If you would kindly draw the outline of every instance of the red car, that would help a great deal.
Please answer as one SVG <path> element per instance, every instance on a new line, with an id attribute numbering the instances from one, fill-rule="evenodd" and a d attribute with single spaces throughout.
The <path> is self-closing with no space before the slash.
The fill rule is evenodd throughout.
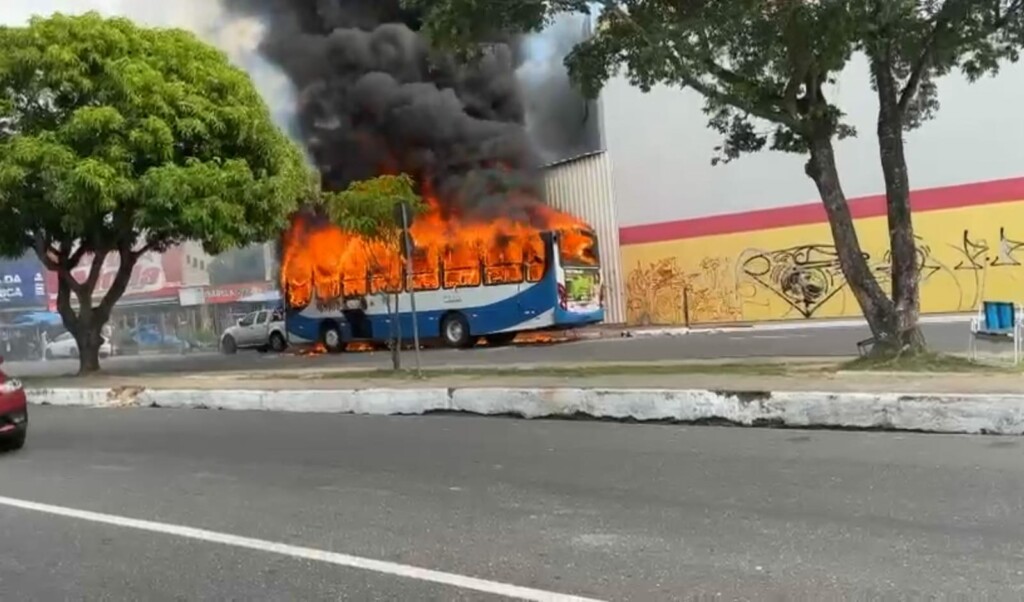
<path id="1" fill-rule="evenodd" d="M 28 413 L 26 396 L 22 384 L 18 379 L 10 378 L 0 369 L 0 450 L 16 450 L 22 448 L 26 440 L 28 425 Z M 4 358 L 0 357 L 0 365 Z"/>

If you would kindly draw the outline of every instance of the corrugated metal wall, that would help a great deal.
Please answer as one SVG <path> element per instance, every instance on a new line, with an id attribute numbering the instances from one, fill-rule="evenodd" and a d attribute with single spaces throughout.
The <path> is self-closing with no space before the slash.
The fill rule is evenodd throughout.
<path id="1" fill-rule="evenodd" d="M 619 228 L 612 184 L 612 169 L 610 159 L 606 151 L 583 156 L 548 166 L 546 170 L 545 186 L 548 202 L 554 207 L 580 217 L 593 227 L 598 238 L 600 255 L 603 268 L 602 278 L 606 285 L 606 323 L 625 323 L 624 287 L 619 240 Z"/>

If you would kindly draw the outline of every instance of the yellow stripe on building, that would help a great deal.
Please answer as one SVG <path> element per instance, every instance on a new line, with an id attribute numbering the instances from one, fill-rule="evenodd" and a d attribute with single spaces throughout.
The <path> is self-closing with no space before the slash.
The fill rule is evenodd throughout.
<path id="1" fill-rule="evenodd" d="M 688 311 L 690 323 L 750 322 L 860 316 L 860 310 L 839 268 L 828 223 L 822 223 L 622 246 L 621 256 L 626 278 L 627 318 L 631 324 L 683 324 Z M 921 274 L 921 307 L 923 314 L 975 311 L 982 300 L 1024 301 L 1024 200 L 915 213 L 914 220 Z M 857 220 L 856 227 L 864 251 L 887 291 L 889 278 L 888 235 L 885 216 Z"/>

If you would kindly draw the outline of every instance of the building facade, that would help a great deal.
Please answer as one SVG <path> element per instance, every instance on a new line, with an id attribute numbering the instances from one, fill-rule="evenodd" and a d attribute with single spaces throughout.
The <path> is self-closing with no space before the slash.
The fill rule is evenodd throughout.
<path id="1" fill-rule="evenodd" d="M 812 181 L 803 174 L 803 156 L 766 151 L 715 167 L 710 160 L 720 138 L 706 126 L 702 99 L 693 92 L 662 87 L 645 94 L 621 79 L 610 82 L 601 99 L 605 150 L 602 162 L 610 175 L 608 189 L 596 194 L 612 206 L 585 210 L 579 214 L 597 225 L 596 215 L 616 216 L 619 256 L 605 277 L 617 285 L 624 311 L 610 313 L 609 320 L 639 324 L 730 323 L 860 316 L 859 309 L 839 269 L 829 227 Z M 940 81 L 941 109 L 934 120 L 906 136 L 921 277 L 922 310 L 928 314 L 975 311 L 982 299 L 1024 301 L 1024 121 L 1019 118 L 1019 99 L 1024 96 L 1024 65 L 1009 65 L 998 76 L 970 84 L 958 75 Z M 840 175 L 852 208 L 861 242 L 881 281 L 888 277 L 888 237 L 881 172 L 874 128 L 877 106 L 864 61 L 854 60 L 832 93 L 862 135 L 836 144 Z M 552 202 L 572 211 L 561 195 Z M 565 182 L 556 165 L 551 177 Z"/>
<path id="2" fill-rule="evenodd" d="M 45 310 L 47 306 L 46 275 L 45 268 L 32 251 L 16 259 L 0 259 L 0 324 L 14 319 L 20 314 L 34 311 Z"/>

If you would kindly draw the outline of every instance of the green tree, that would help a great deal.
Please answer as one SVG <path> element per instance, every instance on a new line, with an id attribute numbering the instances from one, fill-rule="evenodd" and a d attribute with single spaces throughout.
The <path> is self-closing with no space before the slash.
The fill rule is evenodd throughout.
<path id="1" fill-rule="evenodd" d="M 595 97 L 608 80 L 624 68 L 629 81 L 645 91 L 658 84 L 690 88 L 704 96 L 710 125 L 725 137 L 713 162 L 729 161 L 747 153 L 770 149 L 807 155 L 805 170 L 816 186 L 827 212 L 842 271 L 875 337 L 877 354 L 896 354 L 924 349 L 925 341 L 919 330 L 919 268 L 909 201 L 910 186 L 902 134 L 931 118 L 939 107 L 935 79 L 956 70 L 973 80 L 997 72 L 1004 61 L 1016 61 L 1024 42 L 1024 0 L 558 0 L 404 0 L 424 12 L 426 29 L 436 42 L 470 55 L 481 50 L 478 41 L 499 39 L 503 32 L 541 31 L 558 13 L 600 11 L 595 35 L 576 46 L 566 61 L 572 79 L 589 97 Z M 862 252 L 835 161 L 833 142 L 856 134 L 835 99 L 832 87 L 853 55 L 865 54 L 871 66 L 873 92 L 878 98 L 877 137 L 886 193 L 891 252 L 890 291 L 885 291 Z"/>
<path id="2" fill-rule="evenodd" d="M 385 273 L 388 267 L 384 262 L 413 251 L 412 240 L 402 244 L 402 230 L 396 216 L 396 210 L 403 202 L 408 208 L 409 219 L 422 212 L 425 208 L 422 198 L 416 193 L 413 180 L 407 174 L 379 176 L 368 180 L 354 182 L 344 191 L 322 193 L 321 200 L 331 221 L 347 231 L 359 234 L 369 243 L 378 243 L 391 251 L 391 255 L 382 256 L 368 247 L 365 251 L 371 272 Z M 399 296 L 399 290 L 388 292 L 384 286 L 380 292 L 386 303 L 390 320 L 390 345 L 394 370 L 402 369 L 400 356 L 402 336 L 397 316 Z M 403 269 L 405 290 L 412 290 L 412 275 Z"/>
<path id="3" fill-rule="evenodd" d="M 26 27 L 0 27 L 0 225 L 0 254 L 14 255 L 31 248 L 58 277 L 57 306 L 64 323 L 79 345 L 81 374 L 99 370 L 100 331 L 126 287 L 138 258 L 147 251 L 160 251 L 189 239 L 200 241 L 211 254 L 275 236 L 300 199 L 311 191 L 311 178 L 300 150 L 273 125 L 269 112 L 246 74 L 232 66 L 224 55 L 186 31 L 142 28 L 125 19 L 106 19 L 93 12 L 79 17 L 34 18 Z M 120 265 L 107 293 L 94 296 L 105 258 L 116 255 Z M 89 267 L 85 281 L 75 280 L 71 271 L 82 262 Z"/>

